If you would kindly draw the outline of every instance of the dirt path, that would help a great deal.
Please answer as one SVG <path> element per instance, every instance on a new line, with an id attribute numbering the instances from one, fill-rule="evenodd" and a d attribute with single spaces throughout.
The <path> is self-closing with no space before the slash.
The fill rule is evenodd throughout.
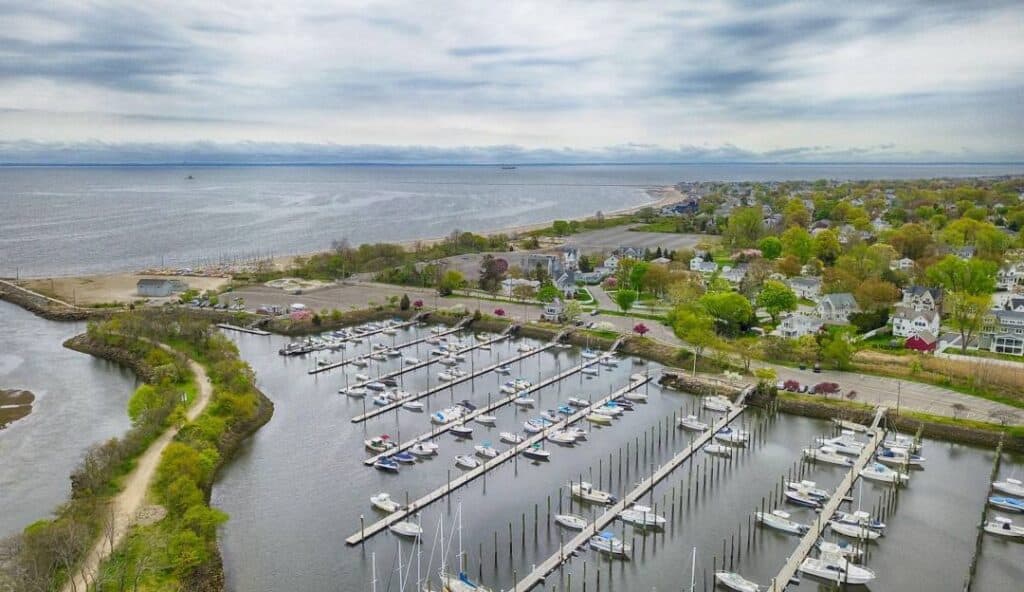
<path id="1" fill-rule="evenodd" d="M 134 470 L 125 478 L 123 490 L 110 501 L 113 511 L 114 533 L 112 546 L 106 535 L 102 537 L 87 554 L 77 572 L 63 585 L 62 592 L 84 592 L 95 578 L 100 564 L 123 540 L 131 526 L 135 523 L 138 512 L 143 506 L 157 467 L 163 452 L 178 432 L 178 426 L 172 426 L 153 442 L 137 460 Z M 212 386 L 204 368 L 190 359 L 189 364 L 195 376 L 199 389 L 198 396 L 186 414 L 187 420 L 192 421 L 204 410 L 212 395 Z"/>

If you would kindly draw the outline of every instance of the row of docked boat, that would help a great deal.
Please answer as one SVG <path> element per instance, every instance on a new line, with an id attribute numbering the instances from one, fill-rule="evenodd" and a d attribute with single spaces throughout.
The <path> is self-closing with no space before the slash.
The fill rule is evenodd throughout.
<path id="1" fill-rule="evenodd" d="M 835 584 L 863 585 L 871 582 L 877 577 L 871 569 L 851 563 L 849 556 L 851 551 L 856 552 L 851 546 L 822 541 L 817 544 L 818 556 L 805 558 L 798 569 L 801 573 Z M 745 578 L 739 572 L 719 571 L 714 574 L 716 582 L 726 588 L 739 592 L 760 592 L 765 589 L 758 584 Z"/>
<path id="2" fill-rule="evenodd" d="M 989 505 L 1004 511 L 1024 513 L 1024 482 L 1012 477 L 1004 480 L 992 482 L 991 486 L 994 491 L 1005 495 L 993 495 L 988 498 Z M 991 519 L 987 520 L 983 526 L 985 532 L 994 535 L 1019 540 L 1024 540 L 1024 527 L 1015 525 L 1012 519 L 1004 516 L 995 516 Z"/>
<path id="3" fill-rule="evenodd" d="M 349 328 L 338 330 L 307 338 L 303 340 L 290 343 L 279 349 L 279 354 L 283 356 L 298 356 L 317 351 L 334 351 L 346 348 L 349 343 L 355 344 L 362 343 L 367 336 L 380 333 L 394 336 L 404 321 L 395 319 L 377 323 L 367 323 Z"/>

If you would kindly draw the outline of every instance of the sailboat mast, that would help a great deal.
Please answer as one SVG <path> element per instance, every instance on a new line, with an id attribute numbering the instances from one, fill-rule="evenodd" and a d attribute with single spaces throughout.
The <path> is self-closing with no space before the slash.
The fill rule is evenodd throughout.
<path id="1" fill-rule="evenodd" d="M 458 507 L 458 529 L 459 551 L 458 557 L 459 571 L 460 573 L 464 571 L 463 560 L 462 526 L 462 504 L 460 500 Z"/>
<path id="2" fill-rule="evenodd" d="M 695 592 L 695 578 L 696 556 L 696 546 L 694 546 L 692 554 L 691 571 L 691 583 L 690 592 Z"/>
<path id="3" fill-rule="evenodd" d="M 371 553 L 371 569 L 372 575 L 371 586 L 372 592 L 376 592 L 376 587 L 377 579 L 376 581 L 375 560 L 375 553 Z"/>
<path id="4" fill-rule="evenodd" d="M 422 588 L 421 571 L 422 541 L 422 535 L 417 538 L 415 543 L 417 548 L 416 567 L 416 592 L 420 592 Z M 418 522 L 418 526 L 421 526 L 422 518 L 421 514 L 417 514 Z M 420 528 L 420 532 L 422 533 L 422 528 Z"/>
<path id="5" fill-rule="evenodd" d="M 400 541 L 396 541 L 397 546 L 398 560 L 398 583 L 400 592 L 404 592 L 404 588 L 405 584 L 403 577 L 403 573 L 402 550 Z"/>

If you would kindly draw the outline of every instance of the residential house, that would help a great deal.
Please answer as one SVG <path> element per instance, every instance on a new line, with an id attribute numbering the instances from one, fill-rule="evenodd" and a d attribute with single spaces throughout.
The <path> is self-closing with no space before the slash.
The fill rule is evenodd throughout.
<path id="1" fill-rule="evenodd" d="M 1019 285 L 1024 285 L 1024 264 L 1018 263 L 1001 268 L 997 273 L 997 289 L 1002 290 L 1010 290 Z"/>
<path id="2" fill-rule="evenodd" d="M 693 197 L 682 201 L 667 205 L 661 208 L 661 216 L 683 216 L 696 214 L 699 210 L 699 201 Z"/>
<path id="3" fill-rule="evenodd" d="M 890 262 L 890 269 L 896 271 L 909 271 L 913 270 L 916 264 L 913 259 L 907 258 L 901 258 L 901 259 Z"/>
<path id="4" fill-rule="evenodd" d="M 625 246 L 621 246 L 615 250 L 613 254 L 617 255 L 619 258 L 644 259 L 645 249 L 640 247 Z"/>
<path id="5" fill-rule="evenodd" d="M 566 268 L 565 272 L 554 281 L 555 286 L 559 289 L 565 299 L 574 299 L 578 288 L 576 282 L 576 270 L 573 268 Z"/>
<path id="6" fill-rule="evenodd" d="M 801 277 L 793 277 L 785 282 L 794 292 L 798 298 L 810 300 L 814 302 L 819 302 L 822 283 L 821 278 L 817 277 Z"/>
<path id="7" fill-rule="evenodd" d="M 534 274 L 537 269 L 542 269 L 550 278 L 555 278 L 561 275 L 564 271 L 561 258 L 554 255 L 531 253 L 525 259 L 523 266 L 523 272 L 528 275 Z"/>
<path id="8" fill-rule="evenodd" d="M 901 305 L 902 307 L 920 311 L 937 311 L 941 312 L 943 297 L 943 289 L 940 287 L 931 288 L 923 286 L 914 285 L 903 290 Z"/>
<path id="9" fill-rule="evenodd" d="M 839 323 L 843 324 L 848 323 L 848 317 L 850 313 L 860 312 L 859 306 L 851 293 L 833 293 L 822 296 L 815 310 L 815 314 L 824 321 L 834 323 Z"/>
<path id="10" fill-rule="evenodd" d="M 1024 355 L 1024 312 L 1001 310 L 994 310 L 986 317 L 979 341 L 979 347 L 997 353 L 1017 355 Z"/>
<path id="11" fill-rule="evenodd" d="M 602 264 L 602 266 L 613 271 L 617 270 L 619 263 L 620 259 L 615 255 L 611 255 L 606 258 Z"/>
<path id="12" fill-rule="evenodd" d="M 976 247 L 971 245 L 968 245 L 960 247 L 954 249 L 953 252 L 956 256 L 964 260 L 968 260 L 974 257 L 976 253 Z"/>
<path id="13" fill-rule="evenodd" d="M 151 279 L 145 278 L 137 281 L 137 295 L 145 297 L 167 297 L 173 294 L 186 291 L 189 287 L 186 283 L 178 279 L 166 278 Z"/>
<path id="14" fill-rule="evenodd" d="M 938 334 L 940 326 L 940 316 L 937 310 L 920 310 L 907 306 L 901 306 L 896 308 L 891 318 L 893 335 L 899 337 L 911 337 L 922 332 L 928 332 L 932 334 Z"/>
<path id="15" fill-rule="evenodd" d="M 799 313 L 786 315 L 782 320 L 779 325 L 773 332 L 773 334 L 789 338 L 797 338 L 807 335 L 812 335 L 820 331 L 823 326 L 823 321 L 816 317 Z"/>
<path id="16" fill-rule="evenodd" d="M 544 309 L 541 314 L 541 319 L 545 321 L 554 322 L 560 322 L 564 320 L 564 305 L 560 299 L 556 299 L 553 301 L 545 305 Z"/>
<path id="17" fill-rule="evenodd" d="M 718 268 L 718 264 L 710 260 L 706 261 L 700 257 L 695 257 L 689 261 L 690 270 L 696 272 L 703 274 L 707 274 L 714 273 Z"/>
<path id="18" fill-rule="evenodd" d="M 923 331 L 906 339 L 904 343 L 904 348 L 915 350 L 921 352 L 935 352 L 938 339 L 935 334 L 927 331 Z"/>
<path id="19" fill-rule="evenodd" d="M 871 223 L 873 228 L 876 232 L 880 232 L 891 229 L 891 225 L 880 217 L 876 217 Z"/>
<path id="20" fill-rule="evenodd" d="M 667 265 L 671 263 L 671 259 L 664 257 L 657 257 L 650 261 L 651 264 L 660 265 Z"/>
<path id="21" fill-rule="evenodd" d="M 721 277 L 730 283 L 736 285 L 743 281 L 748 271 L 748 266 L 745 264 L 741 264 L 734 267 L 726 266 L 723 267 Z"/>
<path id="22" fill-rule="evenodd" d="M 1002 308 L 1006 310 L 1021 312 L 1024 312 L 1024 297 L 1020 296 L 1010 296 L 1004 303 Z"/>

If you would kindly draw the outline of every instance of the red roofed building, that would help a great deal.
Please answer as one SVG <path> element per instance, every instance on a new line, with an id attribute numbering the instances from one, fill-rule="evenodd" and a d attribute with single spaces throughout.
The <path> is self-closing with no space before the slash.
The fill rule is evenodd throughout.
<path id="1" fill-rule="evenodd" d="M 904 343 L 905 348 L 923 352 L 932 352 L 936 349 L 937 337 L 933 334 L 926 331 L 922 331 L 908 338 Z"/>

